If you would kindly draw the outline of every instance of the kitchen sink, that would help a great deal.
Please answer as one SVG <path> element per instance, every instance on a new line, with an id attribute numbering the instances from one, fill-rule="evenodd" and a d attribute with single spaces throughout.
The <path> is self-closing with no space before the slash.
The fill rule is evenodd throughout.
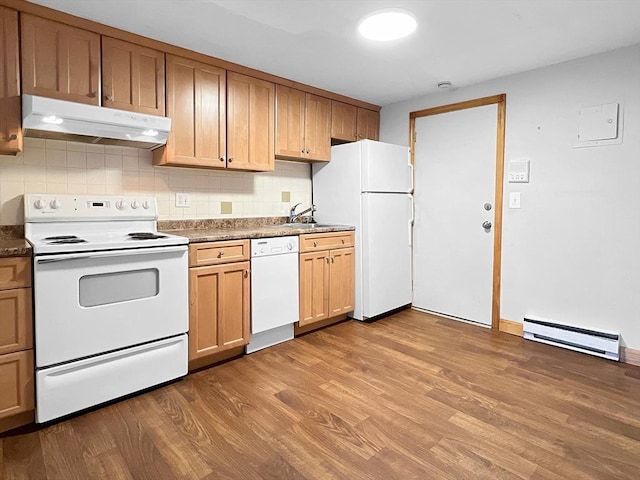
<path id="1" fill-rule="evenodd" d="M 308 223 L 284 223 L 286 224 L 277 225 L 278 228 L 283 227 L 281 228 L 304 229 L 311 229 L 325 227 L 330 227 L 335 226 L 330 224 Z"/>

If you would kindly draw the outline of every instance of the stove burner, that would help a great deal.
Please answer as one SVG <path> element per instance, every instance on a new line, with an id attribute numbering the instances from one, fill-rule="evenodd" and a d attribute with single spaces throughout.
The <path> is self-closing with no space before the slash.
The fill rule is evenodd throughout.
<path id="1" fill-rule="evenodd" d="M 50 241 L 47 243 L 52 244 L 70 244 L 87 243 L 87 241 L 86 240 L 75 237 L 70 237 L 72 238 L 64 238 L 56 240 Z"/>
<path id="2" fill-rule="evenodd" d="M 167 238 L 166 236 L 151 232 L 135 232 L 133 233 L 129 233 L 128 236 L 129 236 L 131 240 L 149 240 Z"/>
<path id="3" fill-rule="evenodd" d="M 55 236 L 49 237 L 44 238 L 45 241 L 62 240 L 66 240 L 77 239 L 78 237 L 74 235 L 63 235 L 59 236 Z"/>

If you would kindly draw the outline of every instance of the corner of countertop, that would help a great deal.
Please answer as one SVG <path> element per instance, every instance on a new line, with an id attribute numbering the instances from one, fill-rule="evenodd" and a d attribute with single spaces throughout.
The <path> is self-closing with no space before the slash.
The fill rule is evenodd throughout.
<path id="1" fill-rule="evenodd" d="M 24 225 L 0 225 L 0 257 L 25 256 L 32 256 L 32 247 L 24 238 Z"/>

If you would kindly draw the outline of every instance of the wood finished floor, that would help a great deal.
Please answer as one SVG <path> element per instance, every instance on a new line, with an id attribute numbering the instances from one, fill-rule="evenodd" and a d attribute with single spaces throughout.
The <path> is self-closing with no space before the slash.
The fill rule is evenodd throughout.
<path id="1" fill-rule="evenodd" d="M 370 325 L 350 321 L 192 375 L 178 382 L 45 428 L 0 439 L 0 478 L 59 479 L 326 479 L 635 479 L 640 478 L 640 368 L 616 363 L 536 343 L 481 328 L 412 311 L 405 311 Z"/>

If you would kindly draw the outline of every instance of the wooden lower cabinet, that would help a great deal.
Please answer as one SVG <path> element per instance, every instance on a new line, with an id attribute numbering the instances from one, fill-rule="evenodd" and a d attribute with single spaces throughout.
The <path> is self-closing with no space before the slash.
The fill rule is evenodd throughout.
<path id="1" fill-rule="evenodd" d="M 8 354 L 0 355 L 0 419 L 4 419 L 8 417 L 27 412 L 34 409 L 34 373 L 33 350 L 27 350 Z"/>
<path id="2" fill-rule="evenodd" d="M 31 276 L 31 257 L 9 257 L 0 259 L 0 433 L 32 422 L 34 406 L 34 375 L 32 299 Z"/>
<path id="3" fill-rule="evenodd" d="M 353 247 L 314 251 L 301 253 L 299 257 L 300 293 L 300 313 L 298 327 L 302 327 L 346 314 L 354 309 L 355 284 L 355 251 Z M 328 237 L 314 236 L 315 240 L 306 243 L 303 235 L 301 244 L 309 243 L 310 248 L 323 242 L 335 241 L 342 242 L 341 234 L 333 235 Z M 353 239 L 352 233 L 347 233 L 347 237 L 352 243 Z"/>
<path id="4" fill-rule="evenodd" d="M 250 261 L 191 268 L 189 277 L 190 299 L 189 362 L 249 344 L 250 335 Z"/>

